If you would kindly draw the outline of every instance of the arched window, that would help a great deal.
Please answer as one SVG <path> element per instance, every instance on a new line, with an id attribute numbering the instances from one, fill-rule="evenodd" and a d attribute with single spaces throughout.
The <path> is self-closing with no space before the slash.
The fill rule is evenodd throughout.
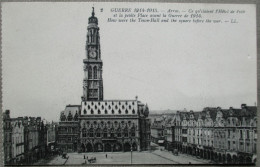
<path id="1" fill-rule="evenodd" d="M 117 132 L 117 137 L 121 137 L 121 129 L 118 129 Z"/>
<path id="2" fill-rule="evenodd" d="M 92 68 L 93 67 L 89 66 L 88 73 L 88 78 L 91 79 L 92 79 Z"/>
<path id="3" fill-rule="evenodd" d="M 107 138 L 107 129 L 104 129 L 103 132 L 103 138 Z"/>
<path id="4" fill-rule="evenodd" d="M 100 129 L 97 129 L 96 133 L 96 137 L 101 137 L 101 136 L 100 133 L 101 135 Z"/>
<path id="5" fill-rule="evenodd" d="M 84 110 L 84 114 L 88 113 L 87 112 L 85 108 Z"/>
<path id="6" fill-rule="evenodd" d="M 110 136 L 112 139 L 114 136 L 114 129 L 111 129 Z"/>
<path id="7" fill-rule="evenodd" d="M 91 114 L 94 114 L 94 112 L 91 108 Z"/>
<path id="8" fill-rule="evenodd" d="M 95 66 L 93 70 L 94 70 L 94 79 L 97 79 L 97 67 Z"/>
<path id="9" fill-rule="evenodd" d="M 133 128 L 135 127 L 131 128 L 131 136 L 134 137 L 135 137 L 135 128 Z"/>
<path id="10" fill-rule="evenodd" d="M 128 130 L 126 128 L 124 131 L 124 137 L 128 137 Z"/>
<path id="11" fill-rule="evenodd" d="M 86 137 L 86 129 L 84 127 L 82 131 L 82 136 L 85 137 Z"/>
<path id="12" fill-rule="evenodd" d="M 93 129 L 92 127 L 89 131 L 89 137 L 93 137 Z"/>

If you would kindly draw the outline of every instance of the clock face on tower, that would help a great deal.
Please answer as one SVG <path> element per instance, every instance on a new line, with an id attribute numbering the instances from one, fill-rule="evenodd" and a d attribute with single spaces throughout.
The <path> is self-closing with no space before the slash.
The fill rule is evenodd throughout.
<path id="1" fill-rule="evenodd" d="M 96 50 L 95 48 L 90 48 L 89 51 L 89 57 L 92 58 L 96 58 L 97 55 Z"/>
<path id="2" fill-rule="evenodd" d="M 94 51 L 90 51 L 89 55 L 91 59 L 92 58 L 96 58 L 96 52 Z"/>

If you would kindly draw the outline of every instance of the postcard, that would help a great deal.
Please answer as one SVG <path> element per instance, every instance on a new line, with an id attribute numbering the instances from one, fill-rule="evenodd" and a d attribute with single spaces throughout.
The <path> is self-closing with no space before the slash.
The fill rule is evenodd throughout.
<path id="1" fill-rule="evenodd" d="M 4 143 L 3 163 L 7 166 L 18 165 L 24 166 L 35 165 L 150 165 L 235 165 L 257 165 L 257 66 L 256 5 L 250 4 L 169 3 L 101 2 L 3 2 L 2 7 L 2 100 Z"/>

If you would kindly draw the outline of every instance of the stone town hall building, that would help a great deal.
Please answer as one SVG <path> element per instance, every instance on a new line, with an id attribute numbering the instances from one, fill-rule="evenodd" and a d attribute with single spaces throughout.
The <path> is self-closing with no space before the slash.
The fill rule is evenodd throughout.
<path id="1" fill-rule="evenodd" d="M 100 152 L 123 151 L 141 151 L 150 149 L 150 120 L 148 119 L 149 111 L 148 106 L 143 104 L 136 99 L 134 100 L 103 100 L 103 86 L 102 69 L 103 63 L 101 59 L 100 39 L 98 23 L 98 19 L 95 17 L 94 8 L 93 9 L 92 15 L 88 20 L 86 47 L 86 57 L 83 61 L 84 65 L 83 94 L 80 105 L 70 105 L 66 106 L 65 110 L 61 112 L 58 133 L 58 147 L 64 151 L 69 152 Z"/>

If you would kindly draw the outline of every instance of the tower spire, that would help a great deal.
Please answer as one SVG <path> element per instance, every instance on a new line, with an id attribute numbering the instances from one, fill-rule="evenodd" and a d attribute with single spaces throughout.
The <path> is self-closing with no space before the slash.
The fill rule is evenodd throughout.
<path id="1" fill-rule="evenodd" d="M 95 16 L 94 5 L 92 8 L 92 15 L 88 20 L 87 34 L 86 45 L 86 57 L 83 61 L 84 65 L 84 75 L 85 73 L 83 80 L 83 96 L 82 100 L 93 101 L 103 100 L 103 87 L 102 70 L 102 66 L 103 64 L 101 59 L 100 44 L 100 38 L 99 33 L 98 20 Z"/>
<path id="2" fill-rule="evenodd" d="M 94 7 L 92 7 L 92 17 L 94 17 L 95 16 Z"/>

